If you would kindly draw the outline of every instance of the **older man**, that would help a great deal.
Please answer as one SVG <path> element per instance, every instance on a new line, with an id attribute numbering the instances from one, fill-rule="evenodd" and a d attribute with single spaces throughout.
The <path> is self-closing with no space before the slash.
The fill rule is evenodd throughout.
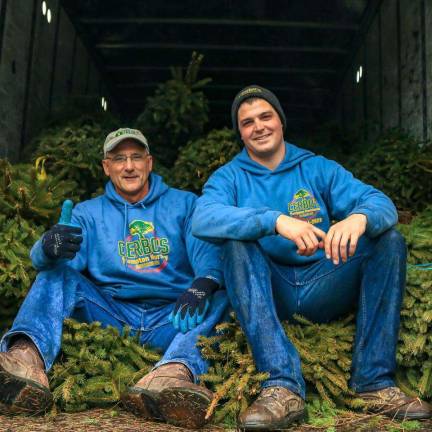
<path id="1" fill-rule="evenodd" d="M 240 417 L 240 427 L 247 430 L 267 430 L 280 429 L 304 416 L 305 386 L 298 353 L 284 332 L 280 320 L 290 319 L 296 312 L 316 322 L 326 322 L 349 311 L 353 306 L 357 307 L 357 327 L 352 365 L 351 388 L 368 402 L 372 411 L 383 410 L 392 417 L 416 419 L 431 417 L 431 406 L 404 394 L 394 384 L 396 342 L 398 338 L 399 318 L 405 280 L 406 252 L 403 237 L 392 228 L 397 222 L 397 212 L 391 200 L 378 190 L 359 181 L 338 164 L 284 141 L 286 130 L 285 116 L 277 97 L 267 89 L 253 85 L 239 92 L 233 101 L 231 114 L 234 128 L 245 147 L 241 153 L 210 177 L 198 202 L 193 221 L 193 233 L 205 240 L 224 240 L 224 272 L 226 289 L 237 316 L 250 344 L 258 370 L 268 372 L 269 376 L 259 397 Z"/>
<path id="2" fill-rule="evenodd" d="M 84 322 L 100 321 L 104 325 L 111 325 L 120 329 L 127 324 L 140 336 L 140 342 L 164 350 L 163 357 L 154 370 L 143 378 L 122 397 L 127 408 L 147 419 L 160 419 L 183 427 L 196 428 L 203 425 L 206 410 L 213 393 L 196 383 L 198 376 L 206 371 L 208 365 L 195 345 L 198 335 L 207 335 L 224 316 L 227 304 L 225 292 L 218 289 L 221 282 L 218 248 L 193 237 L 191 233 L 191 218 L 196 198 L 193 194 L 168 187 L 159 176 L 152 173 L 152 158 L 146 138 L 138 130 L 123 128 L 108 134 L 104 144 L 103 170 L 110 179 L 103 195 L 77 205 L 69 217 L 72 208 L 64 205 L 61 221 L 44 234 L 31 251 L 32 264 L 40 271 L 11 328 L 1 340 L 0 369 L 0 411 L 10 413 L 37 413 L 46 411 L 52 403 L 46 373 L 51 367 L 61 347 L 62 325 L 64 318 L 71 317 Z"/>

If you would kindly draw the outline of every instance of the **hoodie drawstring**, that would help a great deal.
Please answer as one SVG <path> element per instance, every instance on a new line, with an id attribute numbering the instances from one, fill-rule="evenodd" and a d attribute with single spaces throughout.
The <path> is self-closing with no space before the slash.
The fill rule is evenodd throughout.
<path id="1" fill-rule="evenodd" d="M 127 229 L 128 213 L 128 206 L 125 202 L 124 205 L 124 224 L 123 237 L 123 241 L 126 242 Z M 125 257 L 124 260 L 124 266 L 126 267 L 126 271 L 128 271 L 127 261 Z"/>

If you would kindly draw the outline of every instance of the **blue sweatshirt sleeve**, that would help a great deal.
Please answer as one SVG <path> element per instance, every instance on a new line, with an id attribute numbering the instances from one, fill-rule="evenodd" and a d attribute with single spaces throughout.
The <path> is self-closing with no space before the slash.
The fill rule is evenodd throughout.
<path id="1" fill-rule="evenodd" d="M 195 207 L 196 197 L 189 207 L 189 212 L 185 220 L 185 240 L 188 257 L 194 272 L 195 278 L 202 277 L 209 277 L 218 282 L 220 286 L 224 285 L 221 256 L 221 251 L 219 246 L 199 239 L 192 234 L 192 217 Z"/>
<path id="2" fill-rule="evenodd" d="M 276 220 L 282 213 L 266 207 L 259 208 L 243 207 L 237 207 L 236 203 L 235 180 L 234 176 L 227 170 L 220 169 L 213 174 L 204 186 L 203 195 L 198 199 L 192 222 L 192 230 L 193 234 L 202 239 L 210 241 L 218 241 L 226 239 L 243 240 L 256 240 L 262 237 L 275 234 L 275 228 Z"/>
<path id="3" fill-rule="evenodd" d="M 325 192 L 328 208 L 332 219 L 341 220 L 352 214 L 364 214 L 367 218 L 366 234 L 371 237 L 376 237 L 396 224 L 398 220 L 398 216 L 397 211 L 392 201 L 385 194 L 373 187 L 362 182 L 354 177 L 351 173 L 335 162 L 320 157 L 322 166 L 320 170 L 321 182 L 327 185 Z"/>
<path id="4" fill-rule="evenodd" d="M 78 210 L 74 209 L 72 213 L 72 224 L 79 225 L 82 229 L 83 241 L 81 244 L 80 250 L 72 260 L 66 259 L 52 259 L 46 256 L 42 247 L 42 237 L 34 244 L 30 252 L 30 257 L 34 268 L 39 271 L 49 270 L 61 265 L 67 265 L 79 271 L 84 270 L 87 266 L 87 240 L 85 219 L 82 213 Z"/>
<path id="5" fill-rule="evenodd" d="M 30 252 L 30 257 L 34 268 L 39 271 L 47 270 L 51 269 L 55 267 L 65 260 L 61 260 L 51 259 L 47 257 L 43 251 L 42 246 L 42 237 L 36 241 L 36 242 L 33 246 Z"/>

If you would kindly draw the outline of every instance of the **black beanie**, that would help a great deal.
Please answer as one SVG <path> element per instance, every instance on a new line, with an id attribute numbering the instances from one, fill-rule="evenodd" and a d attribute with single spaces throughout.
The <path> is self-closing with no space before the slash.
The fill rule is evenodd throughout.
<path id="1" fill-rule="evenodd" d="M 244 88 L 236 95 L 232 104 L 231 111 L 231 115 L 233 128 L 240 139 L 240 133 L 238 125 L 238 119 L 237 119 L 239 107 L 246 99 L 253 98 L 258 98 L 266 100 L 271 106 L 275 109 L 279 116 L 284 130 L 286 129 L 286 118 L 283 110 L 277 97 L 269 90 L 264 88 L 257 85 L 251 85 Z"/>

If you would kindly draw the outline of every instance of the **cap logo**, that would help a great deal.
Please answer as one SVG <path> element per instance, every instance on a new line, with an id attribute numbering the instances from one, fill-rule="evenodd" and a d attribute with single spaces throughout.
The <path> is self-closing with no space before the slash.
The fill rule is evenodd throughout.
<path id="1" fill-rule="evenodd" d="M 240 98 L 244 96 L 245 95 L 253 93 L 261 93 L 262 91 L 262 89 L 256 87 L 252 87 L 244 90 L 236 97 L 239 98 Z"/>
<path id="2" fill-rule="evenodd" d="M 117 137 L 126 134 L 140 135 L 137 131 L 133 129 L 124 128 L 119 130 L 114 134 L 114 137 Z"/>

